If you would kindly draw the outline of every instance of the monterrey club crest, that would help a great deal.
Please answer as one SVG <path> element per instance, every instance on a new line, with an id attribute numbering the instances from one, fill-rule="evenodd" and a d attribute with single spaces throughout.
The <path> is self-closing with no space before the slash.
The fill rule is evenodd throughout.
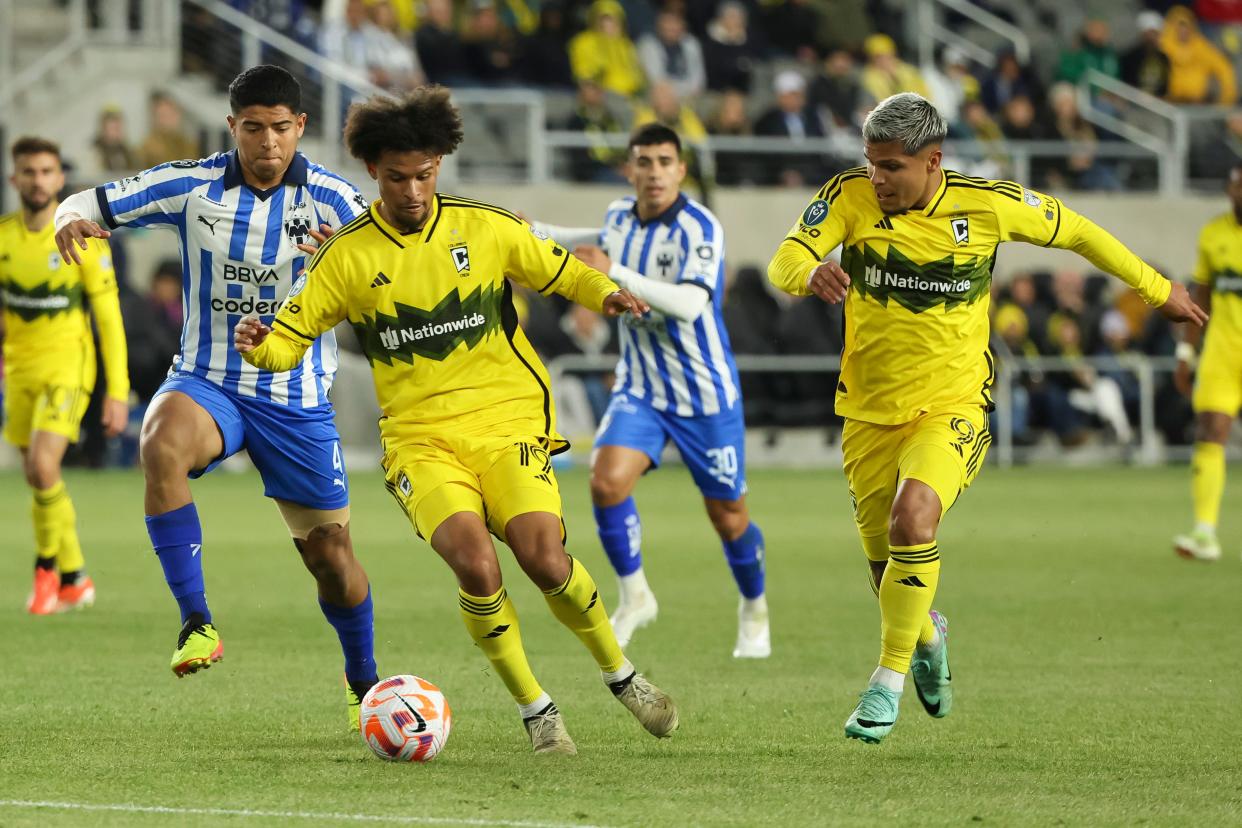
<path id="1" fill-rule="evenodd" d="M 311 223 L 308 217 L 295 215 L 286 219 L 284 223 L 284 229 L 293 244 L 296 245 L 308 243 L 311 239 L 310 233 L 311 229 Z"/>

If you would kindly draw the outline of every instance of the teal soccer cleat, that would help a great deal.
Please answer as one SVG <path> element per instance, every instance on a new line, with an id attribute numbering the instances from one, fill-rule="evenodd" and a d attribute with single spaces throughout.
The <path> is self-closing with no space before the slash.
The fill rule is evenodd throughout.
<path id="1" fill-rule="evenodd" d="M 901 694 L 877 685 L 871 685 L 861 694 L 860 701 L 845 723 L 845 734 L 847 738 L 859 739 L 868 744 L 878 744 L 891 730 L 897 718 L 900 698 Z"/>
<path id="2" fill-rule="evenodd" d="M 937 611 L 933 610 L 930 614 L 932 621 L 939 633 L 939 644 L 934 650 L 926 653 L 917 647 L 911 663 L 911 674 L 919 700 L 928 714 L 933 717 L 940 718 L 947 716 L 952 706 L 953 695 L 947 649 L 948 630 L 947 619 Z"/>

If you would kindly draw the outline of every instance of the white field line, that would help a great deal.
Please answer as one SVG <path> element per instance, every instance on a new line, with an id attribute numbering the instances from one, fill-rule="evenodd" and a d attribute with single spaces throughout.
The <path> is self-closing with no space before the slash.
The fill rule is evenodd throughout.
<path id="1" fill-rule="evenodd" d="M 274 818 L 348 822 L 423 825 L 454 825 L 477 826 L 481 828 L 602 828 L 598 826 L 578 823 L 559 823 L 496 819 L 436 817 L 404 815 L 379 815 L 319 812 L 213 808 L 190 808 L 123 804 L 14 800 L 0 800 L 0 807 L 95 812 L 108 812 L 262 818 Z"/>

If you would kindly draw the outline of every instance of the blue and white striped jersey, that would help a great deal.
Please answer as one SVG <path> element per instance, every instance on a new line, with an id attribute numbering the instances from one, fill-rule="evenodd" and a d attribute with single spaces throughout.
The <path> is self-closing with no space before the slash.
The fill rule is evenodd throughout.
<path id="1" fill-rule="evenodd" d="M 621 351 L 614 390 L 647 400 L 655 409 L 683 416 L 713 415 L 732 408 L 740 401 L 737 371 L 721 312 L 724 292 L 725 247 L 722 226 L 707 208 L 682 194 L 668 210 L 646 223 L 638 218 L 633 195 L 610 203 L 599 243 L 612 260 L 648 278 L 671 283 L 692 283 L 710 292 L 712 301 L 692 323 L 652 311 L 639 320 L 625 314 L 620 321 Z"/>
<path id="2" fill-rule="evenodd" d="M 243 315 L 256 314 L 269 326 L 306 259 L 296 244 L 311 241 L 309 231 L 322 223 L 338 228 L 366 210 L 367 201 L 351 184 L 297 152 L 281 184 L 262 193 L 245 184 L 235 150 L 199 160 L 174 161 L 95 189 L 98 206 L 108 227 L 171 226 L 181 234 L 184 322 L 180 351 L 172 368 L 202 377 L 229 392 L 295 408 L 308 408 L 325 404 L 337 365 L 336 341 L 332 331 L 317 340 L 297 369 L 280 373 L 264 372 L 244 362 L 232 346 L 232 328 Z"/>

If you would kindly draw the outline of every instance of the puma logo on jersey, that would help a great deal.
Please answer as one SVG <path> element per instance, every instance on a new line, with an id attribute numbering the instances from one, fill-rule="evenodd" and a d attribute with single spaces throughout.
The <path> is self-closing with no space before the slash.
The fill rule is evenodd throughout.
<path id="1" fill-rule="evenodd" d="M 215 225 L 219 223 L 220 219 L 216 219 L 215 221 L 208 221 L 205 217 L 200 215 L 197 219 L 198 221 L 208 227 L 213 237 L 214 237 L 214 233 Z"/>

